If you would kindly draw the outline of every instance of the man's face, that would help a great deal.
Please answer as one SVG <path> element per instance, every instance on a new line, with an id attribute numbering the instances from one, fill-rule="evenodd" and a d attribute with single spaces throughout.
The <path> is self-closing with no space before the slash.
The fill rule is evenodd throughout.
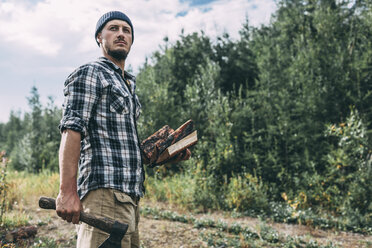
<path id="1" fill-rule="evenodd" d="M 97 38 L 103 49 L 104 55 L 108 55 L 118 60 L 125 60 L 130 50 L 132 43 L 132 31 L 130 26 L 127 22 L 120 20 L 112 20 L 107 23 L 102 30 L 98 35 Z"/>

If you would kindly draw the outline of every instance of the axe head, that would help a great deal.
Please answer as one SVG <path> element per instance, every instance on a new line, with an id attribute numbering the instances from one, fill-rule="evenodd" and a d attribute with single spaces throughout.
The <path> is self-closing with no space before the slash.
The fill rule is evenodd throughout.
<path id="1" fill-rule="evenodd" d="M 112 229 L 110 233 L 110 236 L 97 248 L 120 248 L 121 246 L 121 241 L 125 234 L 126 234 L 128 227 L 128 225 L 117 221 L 115 221 L 112 227 Z"/>

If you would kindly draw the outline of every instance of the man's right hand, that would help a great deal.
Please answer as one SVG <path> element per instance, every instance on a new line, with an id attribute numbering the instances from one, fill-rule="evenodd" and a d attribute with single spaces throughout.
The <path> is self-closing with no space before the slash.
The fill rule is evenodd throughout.
<path id="1" fill-rule="evenodd" d="M 73 224 L 77 224 L 79 223 L 80 213 L 82 210 L 82 206 L 79 198 L 76 192 L 72 193 L 62 193 L 60 192 L 56 200 L 56 209 L 57 215 L 68 222 L 72 222 Z"/>

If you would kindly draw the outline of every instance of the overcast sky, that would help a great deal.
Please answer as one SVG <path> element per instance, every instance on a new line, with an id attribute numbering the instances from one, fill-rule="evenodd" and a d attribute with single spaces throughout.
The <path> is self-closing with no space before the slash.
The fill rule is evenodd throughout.
<path id="1" fill-rule="evenodd" d="M 183 29 L 186 34 L 202 30 L 211 38 L 226 32 L 233 38 L 239 38 L 238 33 L 247 16 L 250 24 L 256 26 L 269 23 L 271 15 L 276 9 L 275 0 L 119 0 L 0 0 L 0 122 L 7 122 L 11 110 L 24 112 L 29 110 L 26 97 L 30 95 L 31 86 L 37 86 L 44 105 L 48 96 L 54 97 L 56 105 L 60 106 L 63 99 L 62 90 L 65 79 L 75 68 L 84 63 L 95 60 L 101 53 L 94 39 L 95 24 L 102 14 L 112 10 L 121 10 L 129 16 L 134 26 L 134 43 L 127 59 L 126 66 L 130 64 L 135 74 L 147 58 L 163 44 L 163 39 L 166 35 L 172 43 L 177 39 Z"/>

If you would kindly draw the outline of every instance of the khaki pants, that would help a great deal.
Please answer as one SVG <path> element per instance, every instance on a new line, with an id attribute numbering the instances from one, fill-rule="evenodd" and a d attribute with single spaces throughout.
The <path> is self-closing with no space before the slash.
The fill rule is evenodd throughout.
<path id="1" fill-rule="evenodd" d="M 135 248 L 140 247 L 139 239 L 138 224 L 140 218 L 139 211 L 139 201 L 135 201 L 128 195 L 120 191 L 112 189 L 98 189 L 89 192 L 82 200 L 82 203 L 84 212 L 92 214 L 98 217 L 106 217 L 111 218 L 129 225 L 127 232 L 123 238 L 121 244 L 121 248 Z M 98 229 L 83 223 L 78 225 L 77 231 L 78 233 L 77 248 L 96 248 L 104 242 L 108 238 L 108 234 Z"/>

